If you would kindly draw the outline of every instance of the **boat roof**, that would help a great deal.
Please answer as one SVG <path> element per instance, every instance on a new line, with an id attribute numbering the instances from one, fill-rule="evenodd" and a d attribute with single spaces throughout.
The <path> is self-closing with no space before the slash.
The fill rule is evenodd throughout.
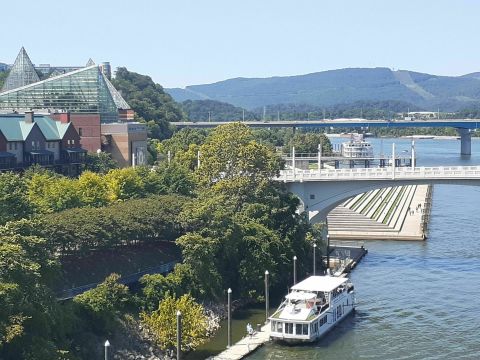
<path id="1" fill-rule="evenodd" d="M 292 290 L 305 291 L 317 291 L 330 292 L 339 286 L 347 282 L 349 278 L 345 278 L 330 276 L 312 276 L 308 278 L 291 287 Z"/>
<path id="2" fill-rule="evenodd" d="M 292 292 L 287 295 L 286 296 L 287 299 L 294 300 L 306 300 L 314 298 L 317 296 L 315 293 L 299 291 L 295 291 L 297 292 Z"/>

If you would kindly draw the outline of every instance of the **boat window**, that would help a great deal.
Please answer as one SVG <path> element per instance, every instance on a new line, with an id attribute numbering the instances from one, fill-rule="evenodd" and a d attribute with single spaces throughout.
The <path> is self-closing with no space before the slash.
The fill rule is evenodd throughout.
<path id="1" fill-rule="evenodd" d="M 283 323 L 282 322 L 278 322 L 277 325 L 277 332 L 282 333 L 283 331 L 283 325 L 282 327 Z"/>
<path id="2" fill-rule="evenodd" d="M 288 334 L 293 334 L 293 323 L 285 323 L 285 333 Z"/>
<path id="3" fill-rule="evenodd" d="M 303 331 L 303 335 L 308 335 L 308 324 L 304 324 L 302 325 Z"/>
<path id="4" fill-rule="evenodd" d="M 274 332 L 275 332 L 276 327 L 276 323 L 277 322 L 273 321 L 271 323 L 271 331 Z"/>
<path id="5" fill-rule="evenodd" d="M 302 324 L 296 324 L 296 326 L 295 331 L 296 335 L 302 335 Z"/>
<path id="6" fill-rule="evenodd" d="M 319 320 L 319 325 L 320 327 L 327 323 L 327 316 L 325 316 Z"/>

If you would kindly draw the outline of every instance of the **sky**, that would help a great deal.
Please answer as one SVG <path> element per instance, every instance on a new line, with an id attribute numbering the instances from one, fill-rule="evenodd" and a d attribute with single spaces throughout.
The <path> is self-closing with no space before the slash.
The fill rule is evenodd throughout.
<path id="1" fill-rule="evenodd" d="M 0 62 L 13 63 L 20 47 L 24 46 L 34 64 L 47 63 L 54 65 L 84 65 L 90 57 L 97 62 L 110 61 L 113 67 L 126 66 L 129 70 L 149 75 L 164 87 L 184 87 L 188 85 L 210 83 L 236 77 L 262 77 L 295 75 L 349 67 L 384 67 L 453 76 L 480 71 L 480 1 L 474 0 L 208 0 L 84 0 L 80 1 L 56 0 L 2 1 L 1 10 Z"/>

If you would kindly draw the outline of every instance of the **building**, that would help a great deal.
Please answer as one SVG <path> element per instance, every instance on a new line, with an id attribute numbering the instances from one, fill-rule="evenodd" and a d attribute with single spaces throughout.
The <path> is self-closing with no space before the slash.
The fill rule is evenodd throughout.
<path id="1" fill-rule="evenodd" d="M 19 114 L 34 111 L 37 115 L 41 114 L 62 124 L 72 124 L 79 136 L 82 149 L 95 154 L 98 150 L 112 151 L 112 157 L 122 166 L 136 165 L 145 163 L 147 135 L 146 127 L 142 124 L 134 123 L 130 124 L 134 118 L 134 112 L 113 85 L 110 81 L 111 77 L 111 67 L 107 61 L 98 66 L 90 59 L 85 67 L 66 66 L 58 67 L 53 67 L 48 64 L 44 64 L 35 68 L 24 48 L 22 47 L 6 79 L 0 94 L 0 113 L 11 114 Z M 107 133 L 102 133 L 103 128 Z M 113 126 L 104 126 L 108 124 Z"/>
<path id="2" fill-rule="evenodd" d="M 9 112 L 32 110 L 37 111 L 47 111 L 51 113 L 60 112 L 66 112 L 82 114 L 99 114 L 101 123 L 116 122 L 120 120 L 129 120 L 128 116 L 131 112 L 131 108 L 111 83 L 108 77 L 111 73 L 109 64 L 103 63 L 100 67 L 89 61 L 89 66 L 67 72 L 41 80 L 24 48 L 22 47 L 0 93 L 0 111 Z"/>
<path id="3" fill-rule="evenodd" d="M 146 165 L 147 145 L 147 130 L 145 124 L 137 123 L 110 123 L 108 124 L 102 124 L 101 128 L 102 138 L 102 150 L 112 154 L 112 158 L 116 160 L 121 167 L 129 166 Z"/>
<path id="4" fill-rule="evenodd" d="M 80 172 L 80 167 L 85 161 L 86 150 L 81 147 L 79 135 L 72 123 L 62 123 L 44 115 L 37 115 L 32 112 L 27 112 L 22 115 L 16 114 L 0 115 L 0 170 L 18 170 L 36 164 L 54 169 L 59 172 L 67 174 L 76 174 Z"/>

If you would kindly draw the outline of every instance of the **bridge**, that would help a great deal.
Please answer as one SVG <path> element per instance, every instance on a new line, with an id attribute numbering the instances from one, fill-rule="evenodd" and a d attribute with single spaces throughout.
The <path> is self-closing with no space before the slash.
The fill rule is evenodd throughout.
<path id="1" fill-rule="evenodd" d="M 356 119 L 328 119 L 326 120 L 312 120 L 290 121 L 242 121 L 243 124 L 253 128 L 273 128 L 290 127 L 294 129 L 299 128 L 317 128 L 321 127 L 328 128 L 364 128 L 385 127 L 389 128 L 412 127 L 451 127 L 456 129 L 461 138 L 461 155 L 471 155 L 471 131 L 477 129 L 480 123 L 480 119 L 445 119 L 429 120 L 425 119 L 407 120 L 378 120 Z M 234 120 L 229 122 L 177 122 L 173 124 L 179 128 L 211 128 L 228 123 L 235 122 Z"/>
<path id="2" fill-rule="evenodd" d="M 276 180 L 285 182 L 289 191 L 297 195 L 302 202 L 303 210 L 309 212 L 309 218 L 311 222 L 323 222 L 329 212 L 343 202 L 352 197 L 371 190 L 389 187 L 406 185 L 441 184 L 468 185 L 480 186 L 480 166 L 423 167 L 398 167 L 390 166 L 382 168 L 367 168 L 304 170 L 293 168 L 281 171 L 279 176 Z"/>

